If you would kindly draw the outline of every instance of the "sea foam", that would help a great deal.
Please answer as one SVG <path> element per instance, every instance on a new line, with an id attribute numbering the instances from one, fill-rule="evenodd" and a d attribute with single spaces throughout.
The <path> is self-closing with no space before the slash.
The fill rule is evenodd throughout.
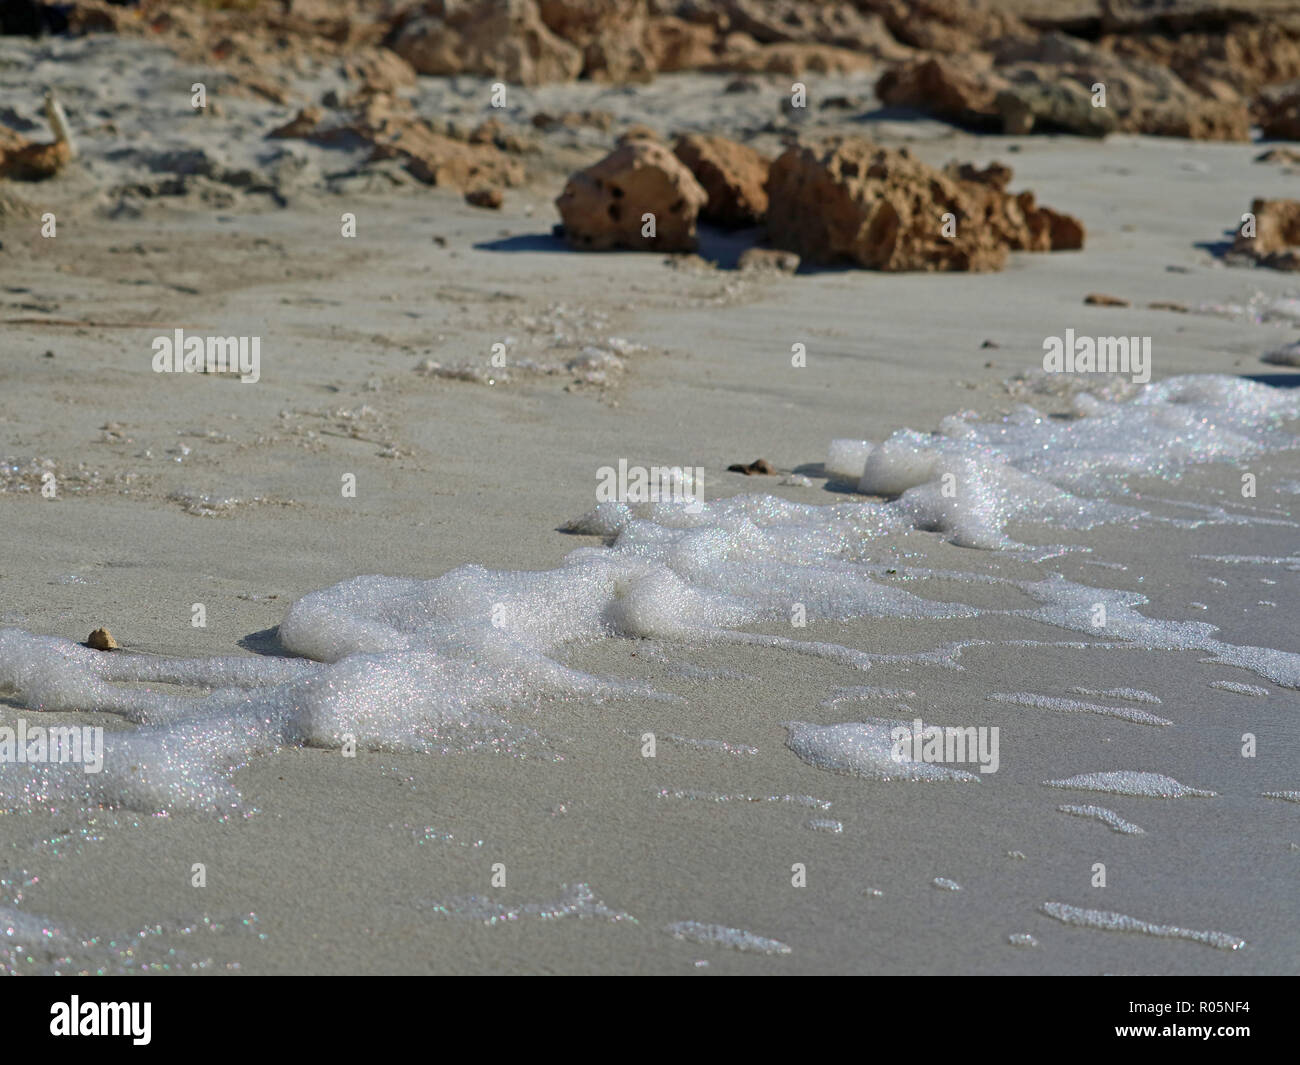
<path id="1" fill-rule="evenodd" d="M 909 621 L 977 617 L 984 608 L 925 598 L 902 586 L 880 541 L 896 534 L 933 529 L 958 544 L 988 548 L 1016 547 L 1008 526 L 1042 524 L 1068 530 L 1142 514 L 1123 488 L 1128 474 L 1176 478 L 1187 464 L 1244 458 L 1297 444 L 1281 427 L 1300 412 L 1295 393 L 1230 376 L 1189 376 L 1146 386 L 1125 403 L 1074 394 L 1074 417 L 1056 419 L 1022 405 L 996 422 L 953 415 L 934 434 L 901 431 L 877 446 L 833 447 L 829 469 L 860 473 L 859 490 L 892 498 L 815 505 L 751 494 L 703 503 L 603 504 L 570 527 L 606 537 L 606 544 L 580 547 L 550 572 L 501 572 L 466 564 L 430 580 L 364 575 L 306 595 L 292 605 L 279 628 L 280 643 L 294 658 L 172 658 L 90 651 L 66 639 L 0 629 L 0 685 L 34 710 L 113 712 L 137 727 L 106 736 L 103 773 L 91 776 L 70 765 L 0 765 L 0 809 L 123 806 L 149 810 L 189 808 L 225 812 L 240 808 L 231 773 L 251 757 L 287 745 L 438 752 L 486 747 L 511 751 L 529 739 L 513 712 L 549 695 L 597 701 L 658 695 L 638 681 L 594 676 L 563 664 L 566 647 L 583 640 L 630 638 L 691 642 L 724 641 L 813 655 L 866 671 L 877 661 L 913 661 L 954 668 L 960 644 L 942 652 L 875 654 L 835 644 L 741 631 L 746 626 L 787 621 L 796 602 L 812 621 L 868 617 Z M 1139 613 L 1144 596 L 1079 585 L 1054 574 L 1037 581 L 1010 582 L 1037 603 L 1023 617 L 1096 636 L 1089 618 L 1097 602 L 1108 608 L 1105 637 L 1118 644 L 1208 652 L 1216 663 L 1247 668 L 1277 684 L 1300 688 L 1300 654 L 1223 644 L 1208 623 L 1160 621 Z M 879 760 L 882 721 L 835 726 L 795 725 L 791 743 L 816 764 L 872 774 L 938 769 Z M 951 573 L 953 581 L 991 579 Z"/>

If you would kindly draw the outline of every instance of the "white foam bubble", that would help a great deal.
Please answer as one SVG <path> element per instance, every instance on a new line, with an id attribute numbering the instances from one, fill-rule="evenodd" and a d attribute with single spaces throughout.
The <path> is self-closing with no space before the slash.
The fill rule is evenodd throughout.
<path id="1" fill-rule="evenodd" d="M 1153 726 L 1169 726 L 1174 722 L 1149 713 L 1124 707 L 1116 707 L 1033 693 L 991 693 L 988 698 L 999 702 L 1069 713 L 1088 713 L 1117 718 L 1135 723 Z"/>
<path id="2" fill-rule="evenodd" d="M 856 483 L 862 476 L 868 457 L 873 447 L 872 443 L 864 440 L 837 439 L 831 441 L 825 463 L 825 471 L 829 476 L 851 480 Z"/>
<path id="3" fill-rule="evenodd" d="M 1114 832 L 1122 834 L 1144 834 L 1144 829 L 1137 825 L 1122 818 L 1113 811 L 1103 807 L 1092 805 L 1062 805 L 1057 808 L 1061 812 L 1074 816 L 1097 820 L 1111 828 Z"/>
<path id="4" fill-rule="evenodd" d="M 831 695 L 821 702 L 822 707 L 830 708 L 845 702 L 876 699 L 891 700 L 902 700 L 916 697 L 915 690 L 876 686 L 852 686 L 835 689 Z"/>
<path id="5" fill-rule="evenodd" d="M 824 725 L 795 721 L 783 723 L 788 732 L 787 746 L 803 761 L 818 768 L 882 781 L 903 780 L 972 782 L 979 780 L 979 775 L 934 763 L 912 762 L 905 751 L 899 761 L 893 758 L 895 743 L 891 733 L 894 728 L 907 728 L 910 737 L 912 725 L 908 722 L 882 719 L 871 719 L 867 721 Z"/>
<path id="6" fill-rule="evenodd" d="M 688 789 L 659 789 L 655 794 L 660 798 L 669 798 L 718 803 L 732 802 L 751 803 L 788 803 L 809 808 L 825 810 L 830 809 L 832 802 L 807 795 L 759 795 L 710 792 Z"/>
<path id="7" fill-rule="evenodd" d="M 953 892 L 957 892 L 962 890 L 961 886 L 955 881 L 949 878 L 941 877 L 937 877 L 932 880 L 932 886 L 940 890 Z"/>
<path id="8" fill-rule="evenodd" d="M 664 930 L 677 939 L 687 940 L 698 943 L 718 945 L 744 952 L 772 955 L 784 955 L 792 953 L 792 948 L 780 941 L 760 936 L 750 932 L 718 924 L 708 924 L 695 921 L 683 921 L 671 924 Z"/>
<path id="9" fill-rule="evenodd" d="M 487 897 L 475 896 L 458 897 L 426 906 L 433 912 L 445 916 L 480 922 L 490 926 L 505 923 L 517 922 L 525 918 L 536 918 L 548 921 L 566 918 L 583 919 L 598 919 L 613 922 L 639 923 L 629 913 L 607 907 L 584 882 L 574 885 L 562 885 L 560 899 L 547 902 L 533 902 L 510 905 Z"/>
<path id="10" fill-rule="evenodd" d="M 1262 793 L 1262 797 L 1300 803 L 1300 790 L 1284 790 L 1280 791 Z"/>
<path id="11" fill-rule="evenodd" d="M 1065 924 L 1102 930 L 1138 933 L 1159 937 L 1184 939 L 1205 944 L 1219 949 L 1236 950 L 1245 946 L 1246 942 L 1238 937 L 1217 931 L 1199 931 L 1172 925 L 1154 924 L 1114 912 L 1086 909 L 1058 902 L 1048 902 L 1043 905 L 1042 912 Z"/>
<path id="12" fill-rule="evenodd" d="M 696 739 L 676 734 L 669 734 L 665 737 L 678 745 L 699 750 L 736 755 L 755 755 L 759 753 L 757 748 L 744 744 L 737 744 L 726 741 L 710 739 Z"/>
<path id="13" fill-rule="evenodd" d="M 1142 703 L 1160 705 L 1162 701 L 1158 696 L 1140 689 L 1125 687 L 1105 689 L 1092 689 L 1080 687 L 1072 687 L 1071 692 L 1094 698 L 1113 698 L 1136 703 Z"/>
<path id="14" fill-rule="evenodd" d="M 1260 686 L 1230 681 L 1212 681 L 1210 687 L 1238 694 L 1259 697 L 1268 696 L 1269 690 Z"/>
<path id="15" fill-rule="evenodd" d="M 1071 778 L 1044 782 L 1046 786 L 1057 788 L 1105 792 L 1114 794 L 1155 798 L 1215 797 L 1218 793 L 1189 787 L 1168 776 L 1151 772 L 1125 770 L 1082 774 Z"/>

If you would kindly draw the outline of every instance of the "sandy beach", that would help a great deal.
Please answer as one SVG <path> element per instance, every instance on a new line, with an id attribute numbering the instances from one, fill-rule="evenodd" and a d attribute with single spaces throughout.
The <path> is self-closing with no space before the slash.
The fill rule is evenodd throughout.
<path id="1" fill-rule="evenodd" d="M 54 927 L 55 936 L 0 951 L 3 972 L 886 974 L 1295 974 L 1300 968 L 1294 885 L 1300 854 L 1297 593 L 1296 369 L 1262 358 L 1300 340 L 1296 274 L 1224 261 L 1251 200 L 1294 196 L 1295 168 L 1256 160 L 1268 145 L 1152 136 L 978 133 L 873 100 L 878 71 L 805 76 L 817 101 L 797 137 L 851 133 L 940 169 L 950 161 L 1012 166 L 1011 186 L 1083 222 L 1083 250 L 1012 254 L 998 272 L 888 272 L 806 262 L 797 273 L 736 269 L 762 231 L 700 225 L 697 253 L 580 252 L 553 231 L 566 178 L 606 156 L 634 122 L 671 133 L 753 131 L 745 143 L 776 157 L 792 130 L 762 130 L 790 96 L 790 76 L 755 74 L 755 91 L 729 91 L 733 72 L 671 71 L 644 83 L 511 85 L 510 115 L 605 111 L 609 125 L 546 133 L 514 123 L 540 143 L 498 210 L 484 210 L 352 145 L 266 139 L 303 105 L 221 93 L 222 72 L 127 34 L 0 39 L 0 122 L 29 121 L 38 140 L 44 89 L 54 85 L 68 110 L 80 157 L 48 182 L 0 181 L 0 628 L 81 643 L 101 625 L 113 632 L 118 712 L 59 674 L 60 649 L 30 650 L 30 670 L 0 694 L 0 724 L 101 726 L 109 738 L 203 718 L 205 698 L 300 699 L 265 663 L 296 658 L 277 630 L 299 598 L 365 574 L 430 581 L 465 565 L 512 573 L 556 570 L 575 549 L 621 556 L 614 538 L 563 530 L 596 506 L 602 467 L 702 467 L 705 506 L 753 494 L 813 509 L 891 501 L 826 466 L 831 440 L 884 441 L 904 429 L 962 439 L 956 425 L 1020 424 L 1028 404 L 1046 427 L 1087 422 L 1075 394 L 1097 389 L 1116 408 L 1143 401 L 1131 381 L 1043 374 L 1044 338 L 1076 333 L 1151 338 L 1151 383 L 1217 374 L 1267 387 L 1280 414 L 1235 435 L 1207 414 L 1204 433 L 1225 432 L 1223 452 L 1181 461 L 1129 438 L 1097 441 L 1144 457 L 1104 493 L 1133 515 L 1079 527 L 1012 505 L 1002 548 L 962 543 L 961 525 L 909 518 L 820 561 L 819 588 L 880 586 L 882 607 L 719 623 L 711 637 L 677 625 L 700 595 L 760 600 L 839 528 L 810 509 L 796 512 L 788 559 L 769 561 L 735 511 L 715 519 L 726 579 L 701 576 L 707 543 L 669 555 L 682 597 L 632 599 L 624 629 L 567 640 L 525 664 L 509 700 L 490 691 L 411 743 L 395 725 L 407 661 L 364 646 L 380 709 L 350 757 L 317 720 L 224 748 L 212 776 L 177 757 L 104 770 L 136 784 L 85 804 L 24 765 L 0 765 L 0 917 Z M 883 779 L 838 747 L 839 766 L 801 754 L 796 737 L 833 725 L 914 720 L 1000 731 L 999 768 L 968 781 Z M 185 334 L 260 337 L 260 376 L 153 372 L 155 337 Z M 493 116 L 491 76 L 418 77 L 413 107 L 468 127 Z M 146 676 L 149 663 L 247 658 L 253 682 L 169 684 Z M 1090 791 L 1080 775 L 1154 773 L 1207 796 Z M 409 609 L 444 636 L 452 600 L 411 594 Z M 1067 584 L 1112 618 L 1090 629 L 1057 592 Z M 476 642 L 457 628 L 464 659 L 490 678 L 495 645 Z M 305 101 L 332 91 L 331 74 L 310 68 L 292 83 Z M 0 677 L 17 678 L 28 644 L 0 642 Z M 192 82 L 208 82 L 221 114 L 195 114 Z M 635 554 L 680 528 L 657 513 Z M 216 810 L 195 799 L 215 779 L 231 790 Z M 547 679 L 550 660 L 604 688 Z M 727 472 L 762 457 L 774 475 Z M 1129 613 L 1171 625 L 1154 638 Z M 429 698 L 452 698 L 439 672 Z M 1097 292 L 1130 305 L 1085 304 Z"/>

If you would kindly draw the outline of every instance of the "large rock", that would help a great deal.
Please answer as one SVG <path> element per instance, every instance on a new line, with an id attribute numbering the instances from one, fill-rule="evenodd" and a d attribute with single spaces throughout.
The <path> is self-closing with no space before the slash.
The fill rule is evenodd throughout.
<path id="1" fill-rule="evenodd" d="M 875 90 L 879 99 L 887 105 L 921 110 L 959 124 L 976 128 L 993 127 L 997 115 L 995 102 L 998 91 L 1009 86 L 1009 82 L 989 70 L 989 62 L 970 57 L 939 58 L 930 56 L 913 59 L 890 68 L 878 79 Z"/>
<path id="2" fill-rule="evenodd" d="M 644 46 L 655 69 L 662 73 L 673 72 L 707 67 L 718 60 L 720 54 L 733 50 L 711 25 L 689 22 L 673 17 L 651 18 L 645 29 Z"/>
<path id="3" fill-rule="evenodd" d="M 1118 121 L 1112 109 L 1093 105 L 1091 95 L 1079 84 L 1066 80 L 1042 80 L 1036 77 L 1022 79 L 997 93 L 995 104 L 1002 122 L 1003 132 L 1012 135 L 1028 134 L 1036 129 L 1042 132 L 1063 132 L 1092 137 L 1103 137 L 1117 128 Z"/>
<path id="4" fill-rule="evenodd" d="M 579 48 L 583 56 L 582 75 L 593 80 L 619 82 L 646 80 L 657 70 L 655 58 L 646 43 L 648 24 L 648 0 L 538 0 L 541 19 L 554 34 Z"/>
<path id="5" fill-rule="evenodd" d="M 771 160 L 748 147 L 721 137 L 690 134 L 677 139 L 673 152 L 688 168 L 707 193 L 707 203 L 701 214 L 703 220 L 727 228 L 742 228 L 760 223 L 766 214 L 768 199 L 765 187 Z"/>
<path id="6" fill-rule="evenodd" d="M 582 50 L 554 34 L 541 19 L 536 0 L 429 0 L 414 16 L 399 24 L 386 43 L 421 74 L 432 75 L 477 74 L 525 85 L 574 80 L 583 69 Z"/>
<path id="7" fill-rule="evenodd" d="M 772 164 L 768 184 L 769 203 L 767 225 L 772 245 L 799 253 L 805 261 L 831 263 L 847 261 L 871 269 L 891 271 L 983 271 L 1001 269 L 1010 250 L 1052 250 L 1082 246 L 1083 228 L 1076 220 L 1036 206 L 1031 193 L 1012 196 L 1004 190 L 1012 175 L 1008 167 L 995 166 L 982 171 L 952 167 L 944 174 L 913 158 L 906 150 L 884 149 L 859 138 L 834 138 L 820 145 L 791 147 Z"/>
<path id="8" fill-rule="evenodd" d="M 608 250 L 617 248 L 664 251 L 692 251 L 696 245 L 696 225 L 698 214 L 708 201 L 707 193 L 684 164 L 666 146 L 650 140 L 640 139 L 625 143 L 601 161 L 573 175 L 556 201 L 564 226 L 565 237 L 571 246 L 583 250 Z M 644 236 L 645 214 L 654 215 L 654 236 Z"/>

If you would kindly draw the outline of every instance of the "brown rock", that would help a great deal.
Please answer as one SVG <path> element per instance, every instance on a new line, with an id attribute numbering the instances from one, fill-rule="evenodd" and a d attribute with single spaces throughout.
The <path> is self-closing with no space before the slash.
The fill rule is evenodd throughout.
<path id="1" fill-rule="evenodd" d="M 741 228 L 758 224 L 762 221 L 767 209 L 767 195 L 765 186 L 771 161 L 749 147 L 721 137 L 690 134 L 677 139 L 673 153 L 687 166 L 708 195 L 708 201 L 701 213 L 703 220 L 728 228 Z"/>
<path id="2" fill-rule="evenodd" d="M 562 218 L 565 236 L 571 245 L 582 250 L 604 250 L 616 248 L 664 251 L 692 251 L 696 243 L 696 219 L 709 197 L 685 165 L 664 146 L 644 139 L 626 143 L 596 164 L 571 176 L 556 204 Z M 653 215 L 654 236 L 643 236 L 644 214 Z"/>
<path id="3" fill-rule="evenodd" d="M 1248 237 L 1238 232 L 1232 249 L 1232 253 L 1251 257 L 1260 265 L 1275 269 L 1292 270 L 1297 269 L 1297 250 L 1300 246 L 1300 200 L 1277 200 L 1255 199 L 1251 206 L 1251 212 L 1255 217 L 1255 237 Z"/>
<path id="4" fill-rule="evenodd" d="M 567 111 L 557 115 L 546 112 L 536 112 L 530 120 L 535 128 L 547 131 L 563 128 L 572 129 L 587 127 L 607 132 L 613 125 L 613 116 L 610 112 L 601 110 L 586 110 L 581 112 Z"/>
<path id="5" fill-rule="evenodd" d="M 412 87 L 416 84 L 416 72 L 409 62 L 389 49 L 381 47 L 359 48 L 342 61 L 343 75 L 350 81 L 360 82 L 362 91 L 370 93 L 391 93 L 400 89 Z"/>
<path id="6" fill-rule="evenodd" d="M 1099 137 L 1113 130 L 1200 139 L 1247 140 L 1251 116 L 1241 92 L 1249 82 L 1229 76 L 1234 67 L 1228 60 L 1208 71 L 1190 60 L 1174 72 L 1167 58 L 1155 59 L 1148 50 L 1130 48 L 1122 41 L 1096 45 L 1057 33 L 1034 35 L 1021 29 L 1009 36 L 985 39 L 982 52 L 954 51 L 930 45 L 943 55 L 916 56 L 885 71 L 877 82 L 877 95 L 887 104 L 916 108 L 978 130 L 1000 125 L 1004 132 L 1020 135 L 1035 131 L 1060 131 Z M 1093 106 L 1093 86 L 1099 82 L 1106 87 L 1105 107 Z"/>
<path id="7" fill-rule="evenodd" d="M 728 472 L 736 472 L 748 475 L 774 475 L 777 471 L 765 460 L 760 458 L 747 465 L 743 464 L 733 464 L 728 467 Z"/>
<path id="8" fill-rule="evenodd" d="M 648 0 L 537 0 L 542 22 L 557 36 L 578 47 L 582 56 L 581 76 L 597 81 L 623 82 L 648 80 L 658 67 L 646 43 L 646 35 L 649 17 Z"/>
<path id="9" fill-rule="evenodd" d="M 1189 309 L 1187 305 L 1183 303 L 1175 301 L 1153 301 L 1148 303 L 1148 309 L 1159 310 L 1165 310 L 1177 313 L 1189 313 Z"/>
<path id="10" fill-rule="evenodd" d="M 1273 148 L 1254 158 L 1256 162 L 1281 164 L 1286 165 L 1300 165 L 1300 150 L 1289 148 Z"/>
<path id="11" fill-rule="evenodd" d="M 1254 109 L 1264 136 L 1284 140 L 1300 140 L 1300 82 L 1262 93 L 1256 100 Z"/>
<path id="12" fill-rule="evenodd" d="M 962 124 L 978 126 L 993 125 L 997 117 L 995 102 L 997 93 L 1008 86 L 1008 82 L 988 69 L 989 64 L 965 57 L 942 58 L 928 57 L 910 60 L 890 68 L 877 80 L 876 95 L 886 105 L 918 109 Z"/>
<path id="13" fill-rule="evenodd" d="M 1084 303 L 1087 305 L 1116 307 L 1130 307 L 1132 302 L 1124 298 L 1098 293 L 1092 293 L 1085 296 Z"/>
<path id="14" fill-rule="evenodd" d="M 481 186 L 469 190 L 465 194 L 465 201 L 471 205 L 490 209 L 500 209 L 504 202 L 504 194 L 500 188 L 493 186 Z"/>
<path id="15" fill-rule="evenodd" d="M 1202 140 L 1246 142 L 1250 141 L 1250 114 L 1244 103 L 1229 104 L 1203 99 L 1192 99 L 1174 105 L 1160 104 L 1148 106 L 1140 103 L 1121 119 L 1121 128 L 1153 136 L 1165 136 Z"/>
<path id="16" fill-rule="evenodd" d="M 819 44 L 790 43 L 768 45 L 711 63 L 708 70 L 742 73 L 766 73 L 797 77 L 807 74 L 832 75 L 863 73 L 874 69 L 877 63 L 872 57 L 852 50 Z"/>
<path id="17" fill-rule="evenodd" d="M 772 244 L 817 262 L 850 261 L 867 268 L 891 271 L 981 271 L 1001 269 L 1009 250 L 1045 251 L 1082 246 L 1083 227 L 1076 219 L 1036 206 L 1031 192 L 1012 196 L 1003 190 L 1011 175 L 1009 169 L 997 165 L 984 171 L 966 171 L 954 166 L 943 174 L 916 160 L 905 150 L 883 149 L 859 138 L 840 137 L 814 146 L 792 146 L 772 164 L 768 184 L 769 203 L 767 225 Z M 977 179 L 962 180 L 961 173 L 978 175 Z"/>
<path id="18" fill-rule="evenodd" d="M 723 40 L 713 26 L 686 22 L 674 17 L 652 18 L 647 24 L 644 33 L 645 48 L 656 70 L 664 73 L 703 68 L 717 61 L 720 53 L 729 54 L 745 50 L 743 45 L 734 39 Z M 733 35 L 738 38 L 744 35 Z"/>
<path id="19" fill-rule="evenodd" d="M 897 40 L 913 47 L 946 54 L 974 52 L 998 39 L 1031 35 L 1028 27 L 1015 15 L 996 10 L 990 0 L 858 0 L 857 7 L 879 13 L 888 29 Z"/>
<path id="20" fill-rule="evenodd" d="M 110 651 L 120 648 L 108 628 L 101 627 L 93 630 L 86 641 L 86 646 L 92 649 L 102 651 Z"/>
<path id="21" fill-rule="evenodd" d="M 313 135 L 320 126 L 324 118 L 324 111 L 319 107 L 311 106 L 299 110 L 296 116 L 287 123 L 270 131 L 266 136 L 275 139 L 306 139 Z"/>
<path id="22" fill-rule="evenodd" d="M 46 143 L 30 142 L 16 135 L 18 142 L 8 147 L 0 146 L 0 177 L 26 181 L 44 180 L 54 176 L 68 164 L 72 157 L 71 147 L 65 140 Z"/>
<path id="23" fill-rule="evenodd" d="M 466 139 L 469 144 L 492 145 L 503 151 L 514 154 L 523 154 L 539 150 L 530 138 L 524 137 L 508 128 L 499 118 L 492 117 L 483 121 L 471 131 Z"/>
<path id="24" fill-rule="evenodd" d="M 541 19 L 536 0 L 428 0 L 414 17 L 400 24 L 386 43 L 419 73 L 431 75 L 478 74 L 524 85 L 573 80 L 583 71 L 583 54 L 579 48 L 555 35 Z"/>
<path id="25" fill-rule="evenodd" d="M 400 99 L 380 95 L 364 98 L 352 116 L 335 125 L 311 124 L 316 109 L 305 109 L 294 120 L 272 133 L 284 137 L 301 137 L 325 144 L 358 139 L 372 148 L 371 160 L 395 158 L 403 161 L 408 172 L 420 180 L 433 185 L 448 185 L 466 190 L 487 186 L 512 187 L 522 184 L 525 176 L 522 165 L 492 144 L 468 144 L 435 131 Z"/>

